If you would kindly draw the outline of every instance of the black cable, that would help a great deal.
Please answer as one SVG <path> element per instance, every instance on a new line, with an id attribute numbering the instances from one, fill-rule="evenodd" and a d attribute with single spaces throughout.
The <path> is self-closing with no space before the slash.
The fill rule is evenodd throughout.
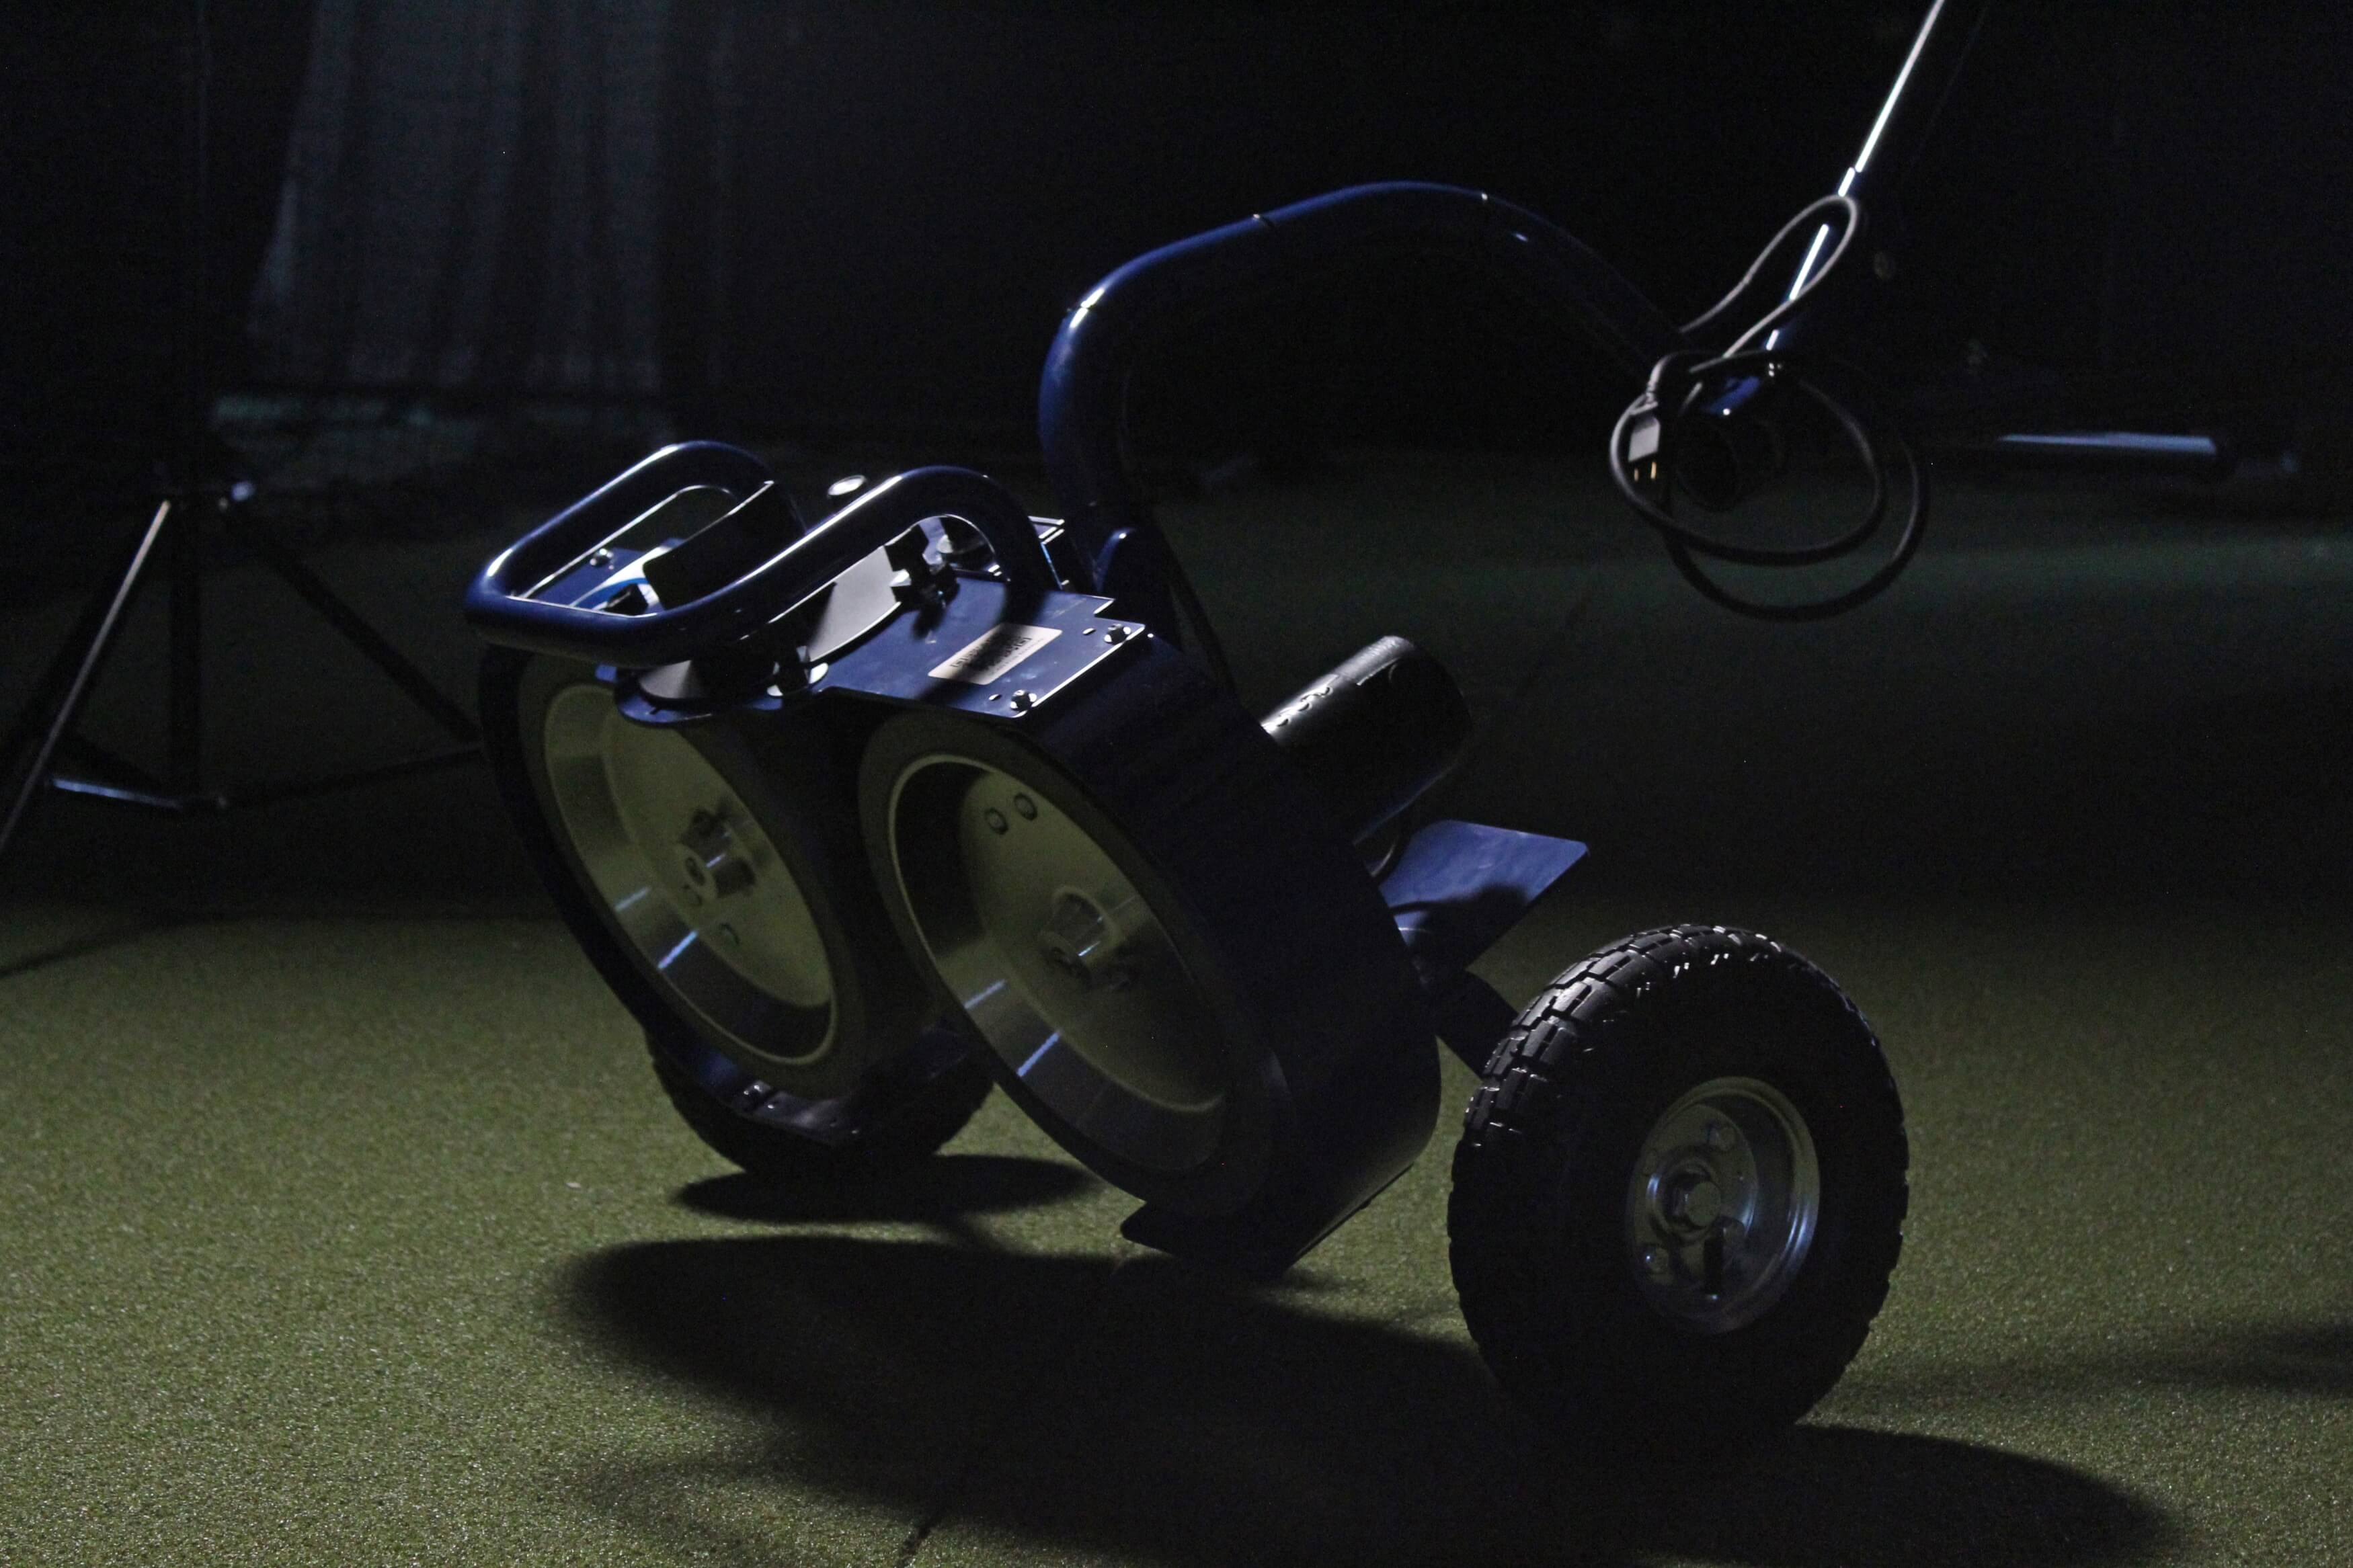
<path id="1" fill-rule="evenodd" d="M 1818 268 L 1810 268 L 1786 297 L 1718 350 L 1688 349 L 1667 355 L 1654 366 L 1646 388 L 1617 420 L 1610 437 L 1609 470 L 1623 500 L 1661 537 L 1678 573 L 1710 602 L 1752 618 L 1783 621 L 1818 620 L 1841 614 L 1881 594 L 1902 573 L 1920 546 L 1928 510 L 1925 474 L 1910 444 L 1892 423 L 1854 411 L 1858 404 L 1869 411 L 1874 400 L 1852 384 L 1831 389 L 1822 382 L 1844 380 L 1832 361 L 1772 347 L 1773 331 L 1829 279 L 1852 251 L 1865 220 L 1854 198 L 1836 193 L 1811 203 L 1782 226 L 1725 298 L 1681 329 L 1687 342 L 1699 340 L 1752 295 L 1774 259 L 1811 226 L 1843 217 L 1837 239 Z M 1672 514 L 1672 429 L 1710 387 L 1744 374 L 1786 386 L 1813 401 L 1837 424 L 1862 464 L 1872 487 L 1872 501 L 1862 521 L 1830 540 L 1799 547 L 1737 545 L 1690 529 Z M 1826 599 L 1779 604 L 1746 599 L 1707 576 L 1701 559 L 1776 570 L 1815 565 L 1847 557 L 1875 537 L 1887 514 L 1890 460 L 1901 473 L 1907 498 L 1905 520 L 1889 559 L 1862 582 Z M 1647 417 L 1657 426 L 1651 492 L 1639 484 L 1626 455 L 1635 425 Z"/>
<path id="2" fill-rule="evenodd" d="M 1819 223 L 1833 213 L 1844 218 L 1840 236 L 1831 253 L 1816 269 L 1771 310 L 1750 326 L 1721 352 L 1730 353 L 1740 352 L 1750 341 L 1778 325 L 1794 308 L 1831 277 L 1849 251 L 1864 223 L 1861 204 L 1846 195 L 1834 193 L 1813 201 L 1797 214 L 1769 240 L 1735 287 L 1714 306 L 1681 327 L 1686 341 L 1696 341 L 1704 331 L 1750 293 L 1774 257 L 1810 223 Z"/>
<path id="3" fill-rule="evenodd" d="M 1845 557 L 1874 535 L 1886 510 L 1887 489 L 1875 443 L 1858 416 L 1808 377 L 1790 369 L 1790 356 L 1757 351 L 1704 361 L 1688 374 L 1673 363 L 1680 356 L 1669 356 L 1654 373 L 1651 387 L 1620 416 L 1611 436 L 1613 455 L 1623 452 L 1627 433 L 1637 419 L 1662 408 L 1662 390 L 1675 391 L 1677 381 L 1688 381 L 1677 401 L 1683 413 L 1701 388 L 1700 376 L 1737 372 L 1754 366 L 1765 374 L 1781 377 L 1819 404 L 1838 423 L 1861 457 L 1873 482 L 1873 500 L 1863 521 L 1831 541 L 1809 546 L 1781 547 L 1736 545 L 1683 527 L 1664 506 L 1641 492 L 1622 461 L 1613 461 L 1612 472 L 1622 495 L 1669 544 L 1735 564 L 1793 568 Z"/>
<path id="4" fill-rule="evenodd" d="M 1897 444 L 1913 500 L 1891 557 L 1862 583 L 1827 599 L 1785 604 L 1744 600 L 1708 577 L 1694 558 L 1696 552 L 1671 540 L 1667 542 L 1668 554 L 1679 572 L 1705 598 L 1721 606 L 1754 619 L 1797 622 L 1831 618 L 1866 602 L 1884 590 L 1908 565 L 1922 542 L 1928 508 L 1925 482 L 1909 443 Z"/>

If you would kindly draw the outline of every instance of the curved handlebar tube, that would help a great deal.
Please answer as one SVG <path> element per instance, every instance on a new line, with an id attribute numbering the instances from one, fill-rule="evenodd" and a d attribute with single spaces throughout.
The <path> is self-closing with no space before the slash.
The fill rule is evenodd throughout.
<path id="1" fill-rule="evenodd" d="M 769 479 L 767 468 L 749 454 L 714 443 L 689 443 L 657 452 L 532 532 L 490 563 L 468 589 L 464 613 L 484 639 L 504 646 L 629 668 L 648 668 L 703 657 L 752 637 L 865 556 L 924 519 L 953 515 L 971 521 L 987 542 L 1017 604 L 1041 595 L 1058 585 L 1026 510 L 994 481 L 969 470 L 941 467 L 911 470 L 870 489 L 754 571 L 717 592 L 678 605 L 631 616 L 545 602 L 530 597 L 533 588 L 681 488 L 713 484 L 745 494 Z"/>
<path id="2" fill-rule="evenodd" d="M 1069 313 L 1050 352 L 1039 395 L 1040 435 L 1050 475 L 1070 530 L 1103 594 L 1152 595 L 1155 584 L 1111 583 L 1113 538 L 1125 529 L 1156 538 L 1141 497 L 1124 474 L 1119 441 L 1125 381 L 1141 352 L 1169 329 L 1209 310 L 1239 303 L 1324 267 L 1379 253 L 1440 255 L 1472 263 L 1582 332 L 1638 380 L 1662 356 L 1685 345 L 1674 322 L 1597 254 L 1547 220 L 1481 192 L 1432 184 L 1387 183 L 1346 188 L 1201 234 L 1145 255 L 1110 273 Z"/>

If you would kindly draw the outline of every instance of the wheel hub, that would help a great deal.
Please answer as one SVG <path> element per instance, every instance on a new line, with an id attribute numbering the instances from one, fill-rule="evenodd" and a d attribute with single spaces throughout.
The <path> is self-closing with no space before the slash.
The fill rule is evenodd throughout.
<path id="1" fill-rule="evenodd" d="M 690 908 L 699 907 L 707 899 L 725 899 L 747 892 L 756 879 L 754 860 L 735 834 L 728 815 L 734 803 L 723 800 L 713 809 L 696 809 L 678 841 L 686 884 L 680 889 L 681 901 Z"/>
<path id="2" fill-rule="evenodd" d="M 930 957 L 986 1041 L 1050 1114 L 1119 1159 L 1156 1173 L 1192 1170 L 1216 1148 L 1229 1087 L 1215 1011 L 1180 955 L 1177 942 L 1113 849 L 1092 837 L 1040 786 L 968 758 L 933 754 L 910 766 L 895 784 L 890 813 L 893 868 Z"/>
<path id="3" fill-rule="evenodd" d="M 1679 1174 L 1669 1186 L 1663 1205 L 1668 1221 L 1679 1230 L 1702 1231 L 1710 1226 L 1723 1212 L 1724 1192 L 1705 1172 L 1685 1172 Z"/>
<path id="4" fill-rule="evenodd" d="M 1784 1094 L 1758 1079 L 1720 1078 L 1698 1085 L 1668 1107 L 1643 1140 L 1627 1190 L 1625 1231 L 1626 1251 L 1648 1302 L 1670 1318 L 1704 1332 L 1726 1332 L 1761 1317 L 1788 1289 L 1810 1247 L 1819 1214 L 1820 1184 L 1813 1142 L 1803 1118 Z"/>
<path id="5" fill-rule="evenodd" d="M 733 785 L 691 741 L 675 730 L 632 723 L 619 714 L 607 688 L 586 682 L 560 691 L 548 707 L 543 733 L 548 784 L 561 824 L 594 889 L 658 988 L 712 1026 L 731 1049 L 776 1068 L 806 1068 L 836 1046 L 831 967 L 810 906 L 774 842 Z"/>

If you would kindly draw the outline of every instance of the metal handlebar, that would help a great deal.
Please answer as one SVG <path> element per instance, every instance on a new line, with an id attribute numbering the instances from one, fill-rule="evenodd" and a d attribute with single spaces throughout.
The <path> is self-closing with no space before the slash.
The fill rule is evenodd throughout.
<path id="1" fill-rule="evenodd" d="M 1058 584 L 1025 509 L 996 482 L 970 470 L 941 467 L 913 469 L 874 486 L 756 568 L 720 590 L 681 604 L 628 616 L 533 598 L 533 589 L 681 489 L 707 484 L 745 494 L 771 478 L 766 468 L 748 453 L 715 443 L 688 443 L 659 450 L 541 526 L 489 563 L 467 591 L 464 614 L 484 639 L 503 646 L 628 668 L 647 668 L 703 657 L 753 637 L 868 554 L 927 518 L 955 515 L 972 523 L 987 542 L 1017 603 L 1050 592 Z"/>
<path id="2" fill-rule="evenodd" d="M 1142 498 L 1125 477 L 1119 446 L 1125 381 L 1141 352 L 1170 328 L 1208 310 L 1234 304 L 1338 262 L 1383 252 L 1445 256 L 1472 263 L 1582 332 L 1638 381 L 1664 354 L 1685 345 L 1678 328 L 1651 301 L 1591 249 L 1537 215 L 1477 191 L 1432 184 L 1385 183 L 1347 188 L 1201 234 L 1142 256 L 1110 273 L 1068 314 L 1050 353 L 1039 394 L 1040 434 L 1050 479 L 1100 592 L 1122 592 L 1105 581 L 1110 546 L 1121 530 L 1153 532 Z"/>

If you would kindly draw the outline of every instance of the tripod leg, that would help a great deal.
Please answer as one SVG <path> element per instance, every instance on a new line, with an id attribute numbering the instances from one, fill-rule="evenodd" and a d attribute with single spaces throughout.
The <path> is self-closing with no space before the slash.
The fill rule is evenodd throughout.
<path id="1" fill-rule="evenodd" d="M 0 764 L 21 764 L 4 817 L 0 817 L 0 857 L 5 855 L 35 800 L 48 785 L 52 762 L 60 742 L 72 727 L 110 650 L 124 613 L 136 594 L 156 546 L 172 523 L 174 501 L 163 500 L 129 555 L 111 591 L 93 598 L 41 679 L 5 745 L 0 747 Z"/>
<path id="2" fill-rule="evenodd" d="M 480 742 L 480 730 L 466 710 L 439 691 L 428 677 L 364 620 L 267 529 L 243 520 L 233 509 L 223 515 L 229 532 L 401 689 L 404 693 L 457 741 L 470 746 Z"/>

